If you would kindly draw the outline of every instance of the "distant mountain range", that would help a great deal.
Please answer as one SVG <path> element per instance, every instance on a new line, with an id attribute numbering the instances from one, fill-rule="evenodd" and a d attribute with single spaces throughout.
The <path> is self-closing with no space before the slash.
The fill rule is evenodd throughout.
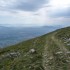
<path id="1" fill-rule="evenodd" d="M 15 45 L 14 45 L 7 47 L 6 47 L 2 49 L 0 49 L 0 70 L 70 70 L 70 27 L 66 27 L 66 28 L 59 29 L 50 33 L 34 38 L 26 41 L 24 41 Z"/>
<path id="2" fill-rule="evenodd" d="M 3 47 L 8 46 L 14 44 L 15 44 L 24 40 L 26 40 L 37 37 L 38 36 L 40 36 L 47 33 L 55 30 L 59 28 L 61 27 L 59 27 L 55 26 L 57 27 L 50 26 L 36 27 L 10 27 L 0 26 L 0 47 Z"/>

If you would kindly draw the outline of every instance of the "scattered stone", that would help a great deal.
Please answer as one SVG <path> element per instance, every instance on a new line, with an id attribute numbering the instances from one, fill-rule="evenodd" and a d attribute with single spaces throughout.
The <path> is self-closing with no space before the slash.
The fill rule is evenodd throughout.
<path id="1" fill-rule="evenodd" d="M 64 52 L 58 52 L 55 54 L 62 54 Z"/>
<path id="2" fill-rule="evenodd" d="M 52 60 L 54 58 L 52 56 L 48 59 Z"/>
<path id="3" fill-rule="evenodd" d="M 70 38 L 67 40 L 70 41 Z"/>
<path id="4" fill-rule="evenodd" d="M 70 46 L 70 42 L 69 44 L 66 45 L 69 46 Z"/>
<path id="5" fill-rule="evenodd" d="M 69 42 L 70 40 L 70 38 L 69 38 L 64 41 Z"/>
<path id="6" fill-rule="evenodd" d="M 50 61 L 48 60 L 45 62 L 48 63 Z"/>
<path id="7" fill-rule="evenodd" d="M 70 62 L 69 60 L 66 60 L 66 62 Z"/>
<path id="8" fill-rule="evenodd" d="M 29 66 L 29 70 L 30 69 L 33 67 Z"/>
<path id="9" fill-rule="evenodd" d="M 18 52 L 9 52 L 11 53 L 4 54 L 3 53 L 2 58 L 8 58 L 11 57 L 9 58 L 16 57 L 20 56 L 20 53 Z"/>
<path id="10" fill-rule="evenodd" d="M 47 57 L 47 55 L 44 55 L 44 57 Z"/>
<path id="11" fill-rule="evenodd" d="M 29 57 L 32 59 L 34 57 Z"/>
<path id="12" fill-rule="evenodd" d="M 70 54 L 70 52 L 65 52 L 68 54 Z"/>
<path id="13" fill-rule="evenodd" d="M 68 42 L 65 41 L 64 43 L 66 44 Z"/>
<path id="14" fill-rule="evenodd" d="M 30 49 L 29 53 L 30 52 L 31 53 L 35 53 L 37 51 L 34 49 Z"/>

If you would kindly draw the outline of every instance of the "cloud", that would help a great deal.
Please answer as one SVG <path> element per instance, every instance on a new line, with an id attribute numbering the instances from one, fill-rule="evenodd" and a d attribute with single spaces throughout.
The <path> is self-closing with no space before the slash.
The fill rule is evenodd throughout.
<path id="1" fill-rule="evenodd" d="M 50 17 L 57 17 L 55 18 L 62 17 L 70 17 L 70 0 L 52 0 L 50 3 L 49 12 L 50 13 L 48 13 Z"/>
<path id="2" fill-rule="evenodd" d="M 51 12 L 49 13 L 51 17 L 56 17 L 54 18 L 63 17 L 69 17 L 70 19 L 70 7 L 66 8 L 58 9 L 53 12 Z"/>
<path id="3" fill-rule="evenodd" d="M 29 11 L 36 11 L 44 5 L 42 4 L 44 4 L 50 0 L 9 0 L 11 1 L 7 0 L 0 0 L 0 8 L 5 9 L 11 10 L 15 10 L 16 12 L 16 10 Z"/>
<path id="4" fill-rule="evenodd" d="M 15 7 L 15 9 L 23 10 L 28 11 L 35 11 L 42 7 L 42 6 L 45 2 L 45 0 L 33 0 L 25 2 L 24 2 L 21 0 L 20 1 L 19 3 L 18 1 Z"/>
<path id="5" fill-rule="evenodd" d="M 68 24 L 67 25 L 69 24 L 70 25 L 69 21 L 70 23 L 70 0 L 0 0 L 0 23 L 1 21 L 0 25 L 1 23 L 3 24 L 7 24 L 12 26 L 16 25 L 14 26 L 18 25 L 16 26 L 36 26 L 51 25 L 61 25 L 66 24 L 64 25 Z"/>

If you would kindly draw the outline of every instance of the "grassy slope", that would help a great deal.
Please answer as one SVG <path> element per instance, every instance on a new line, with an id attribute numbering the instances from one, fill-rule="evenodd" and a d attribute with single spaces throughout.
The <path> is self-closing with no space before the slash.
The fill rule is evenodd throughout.
<path id="1" fill-rule="evenodd" d="M 66 38 L 66 39 L 70 38 L 70 27 L 66 28 L 64 28 L 60 30 L 58 30 L 49 35 L 46 39 L 46 42 L 44 56 L 44 66 L 45 70 L 69 70 L 70 68 L 70 45 L 68 47 L 65 42 L 64 44 L 64 39 L 62 38 Z M 68 42 L 70 43 L 70 41 Z M 69 51 L 69 55 L 68 53 Z"/>
<path id="2" fill-rule="evenodd" d="M 46 35 L 41 36 L 27 41 L 11 46 L 3 49 L 0 49 L 0 70 L 69 70 L 70 68 L 70 53 L 66 53 L 69 52 L 70 52 L 70 45 L 66 45 L 69 43 L 70 43 L 70 41 L 69 41 L 65 43 L 63 42 L 67 41 L 63 38 L 69 39 L 70 37 L 70 27 L 66 28 L 65 28 L 58 30 L 55 31 Z M 32 48 L 33 49 L 36 51 L 34 53 L 30 52 Z M 11 53 L 15 53 L 18 55 L 16 56 L 15 54 L 11 55 Z"/>

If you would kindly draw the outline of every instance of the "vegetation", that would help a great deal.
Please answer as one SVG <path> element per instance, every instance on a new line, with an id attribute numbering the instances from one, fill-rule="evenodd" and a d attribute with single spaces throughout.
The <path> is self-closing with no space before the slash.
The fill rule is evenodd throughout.
<path id="1" fill-rule="evenodd" d="M 70 70 L 70 27 L 68 27 L 66 28 L 60 29 L 55 31 L 48 34 L 46 34 L 42 36 L 26 41 L 22 42 L 18 44 L 14 45 L 1 49 L 0 50 L 0 70 Z"/>

